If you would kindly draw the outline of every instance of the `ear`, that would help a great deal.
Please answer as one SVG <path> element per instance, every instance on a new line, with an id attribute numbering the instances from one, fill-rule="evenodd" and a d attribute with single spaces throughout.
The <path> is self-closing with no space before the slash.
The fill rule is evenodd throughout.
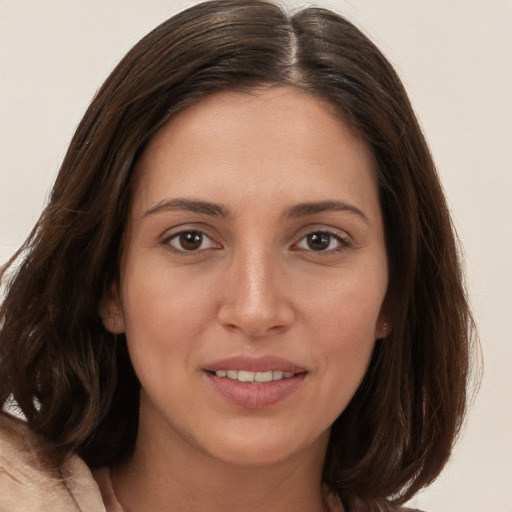
<path id="1" fill-rule="evenodd" d="M 389 288 L 388 288 L 381 306 L 378 318 L 376 323 L 375 330 L 375 340 L 384 339 L 390 335 L 392 331 L 393 325 L 393 320 L 395 309 L 394 305 L 394 301 L 391 296 Z"/>
<path id="2" fill-rule="evenodd" d="M 387 337 L 392 331 L 392 323 L 387 314 L 381 313 L 377 321 L 375 333 L 375 339 L 383 339 Z"/>
<path id="3" fill-rule="evenodd" d="M 119 295 L 119 288 L 117 283 L 111 285 L 106 291 L 100 302 L 99 311 L 100 316 L 105 329 L 113 334 L 121 334 L 125 332 L 125 325 L 123 312 Z"/>

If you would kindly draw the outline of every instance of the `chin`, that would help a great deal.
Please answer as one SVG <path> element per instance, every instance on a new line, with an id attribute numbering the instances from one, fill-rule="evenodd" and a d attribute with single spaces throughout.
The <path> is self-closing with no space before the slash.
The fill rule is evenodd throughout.
<path id="1" fill-rule="evenodd" d="M 231 446 L 222 451 L 218 449 L 214 455 L 217 459 L 222 461 L 227 464 L 249 469 L 264 466 L 270 466 L 279 464 L 293 457 L 295 452 L 293 450 L 287 451 L 268 443 L 262 444 L 257 446 L 252 443 L 246 443 L 246 446 Z"/>
<path id="2" fill-rule="evenodd" d="M 276 433 L 261 428 L 256 432 L 247 432 L 238 436 L 234 434 L 226 439 L 217 443 L 210 452 L 214 457 L 226 463 L 247 468 L 276 465 L 288 461 L 298 455 L 304 456 L 305 453 L 324 453 L 328 443 L 328 432 L 323 433 L 318 436 L 304 437 L 301 442 L 292 432 L 283 431 Z"/>

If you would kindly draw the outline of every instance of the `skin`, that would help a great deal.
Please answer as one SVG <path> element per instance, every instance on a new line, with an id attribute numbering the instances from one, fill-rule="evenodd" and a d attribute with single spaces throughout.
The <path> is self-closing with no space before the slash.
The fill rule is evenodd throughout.
<path id="1" fill-rule="evenodd" d="M 217 92 L 177 115 L 153 138 L 138 163 L 121 268 L 121 281 L 105 301 L 109 331 L 126 334 L 131 358 L 142 387 L 139 430 L 134 457 L 111 472 L 116 493 L 126 510 L 220 511 L 321 510 L 321 473 L 331 424 L 346 407 L 365 375 L 376 339 L 388 335 L 384 304 L 388 275 L 383 225 L 372 158 L 367 146 L 319 100 L 291 87 L 275 87 L 249 93 Z M 274 405 L 257 409 L 234 406 L 212 388 L 204 369 L 219 359 L 243 355 L 253 357 L 269 355 L 288 359 L 304 369 L 304 378 L 293 393 Z M 182 200 L 213 203 L 218 210 L 193 211 Z M 195 234 L 197 243 L 183 247 L 183 232 Z M 322 203 L 315 211 L 298 205 Z"/>

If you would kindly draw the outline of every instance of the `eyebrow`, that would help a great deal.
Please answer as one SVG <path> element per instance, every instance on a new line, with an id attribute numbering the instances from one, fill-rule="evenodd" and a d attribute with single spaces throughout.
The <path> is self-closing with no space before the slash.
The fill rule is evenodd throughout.
<path id="1" fill-rule="evenodd" d="M 163 200 L 145 212 L 144 217 L 150 216 L 163 211 L 176 210 L 180 210 L 213 216 L 225 217 L 229 217 L 230 213 L 228 209 L 218 204 L 214 203 L 197 200 L 193 200 L 182 198 L 177 198 L 175 199 L 171 199 Z"/>
<path id="2" fill-rule="evenodd" d="M 226 218 L 232 216 L 229 209 L 219 204 L 205 201 L 182 198 L 176 198 L 174 199 L 164 199 L 145 212 L 144 217 L 153 215 L 163 211 L 181 210 L 201 214 Z M 298 218 L 328 211 L 345 211 L 354 214 L 369 224 L 368 218 L 360 209 L 355 206 L 340 200 L 325 200 L 327 201 L 301 203 L 289 208 L 285 213 L 285 217 L 292 218 Z"/>
<path id="3" fill-rule="evenodd" d="M 286 216 L 293 218 L 297 218 L 324 212 L 327 211 L 344 211 L 355 214 L 367 223 L 369 223 L 367 216 L 360 209 L 355 206 L 340 200 L 327 200 L 327 201 L 303 203 L 294 206 L 289 209 Z"/>

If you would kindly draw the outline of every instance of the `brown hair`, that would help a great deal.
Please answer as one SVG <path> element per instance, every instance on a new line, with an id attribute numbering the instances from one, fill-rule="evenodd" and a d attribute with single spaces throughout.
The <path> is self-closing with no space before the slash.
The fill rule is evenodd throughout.
<path id="1" fill-rule="evenodd" d="M 385 226 L 390 274 L 388 297 L 394 332 L 386 339 L 378 341 L 365 379 L 348 407 L 333 425 L 323 477 L 347 503 L 401 504 L 436 477 L 448 459 L 465 410 L 472 321 L 465 296 L 456 244 L 450 217 L 430 153 L 401 82 L 383 55 L 360 31 L 343 18 L 325 9 L 307 8 L 290 17 L 266 0 L 218 0 L 197 5 L 166 21 L 140 41 L 119 64 L 96 95 L 76 131 L 57 178 L 48 205 L 24 245 L 1 271 L 7 294 L 0 310 L 0 404 L 13 396 L 27 418 L 29 426 L 65 450 L 76 450 L 91 467 L 109 464 L 131 453 L 137 432 L 139 385 L 128 358 L 124 336 L 114 336 L 105 330 L 98 313 L 99 304 L 109 286 L 117 280 L 122 238 L 130 199 L 130 181 L 134 166 L 149 140 L 173 114 L 215 90 L 239 90 L 283 84 L 298 87 L 330 103 L 342 119 L 361 135 L 374 154 Z"/>

